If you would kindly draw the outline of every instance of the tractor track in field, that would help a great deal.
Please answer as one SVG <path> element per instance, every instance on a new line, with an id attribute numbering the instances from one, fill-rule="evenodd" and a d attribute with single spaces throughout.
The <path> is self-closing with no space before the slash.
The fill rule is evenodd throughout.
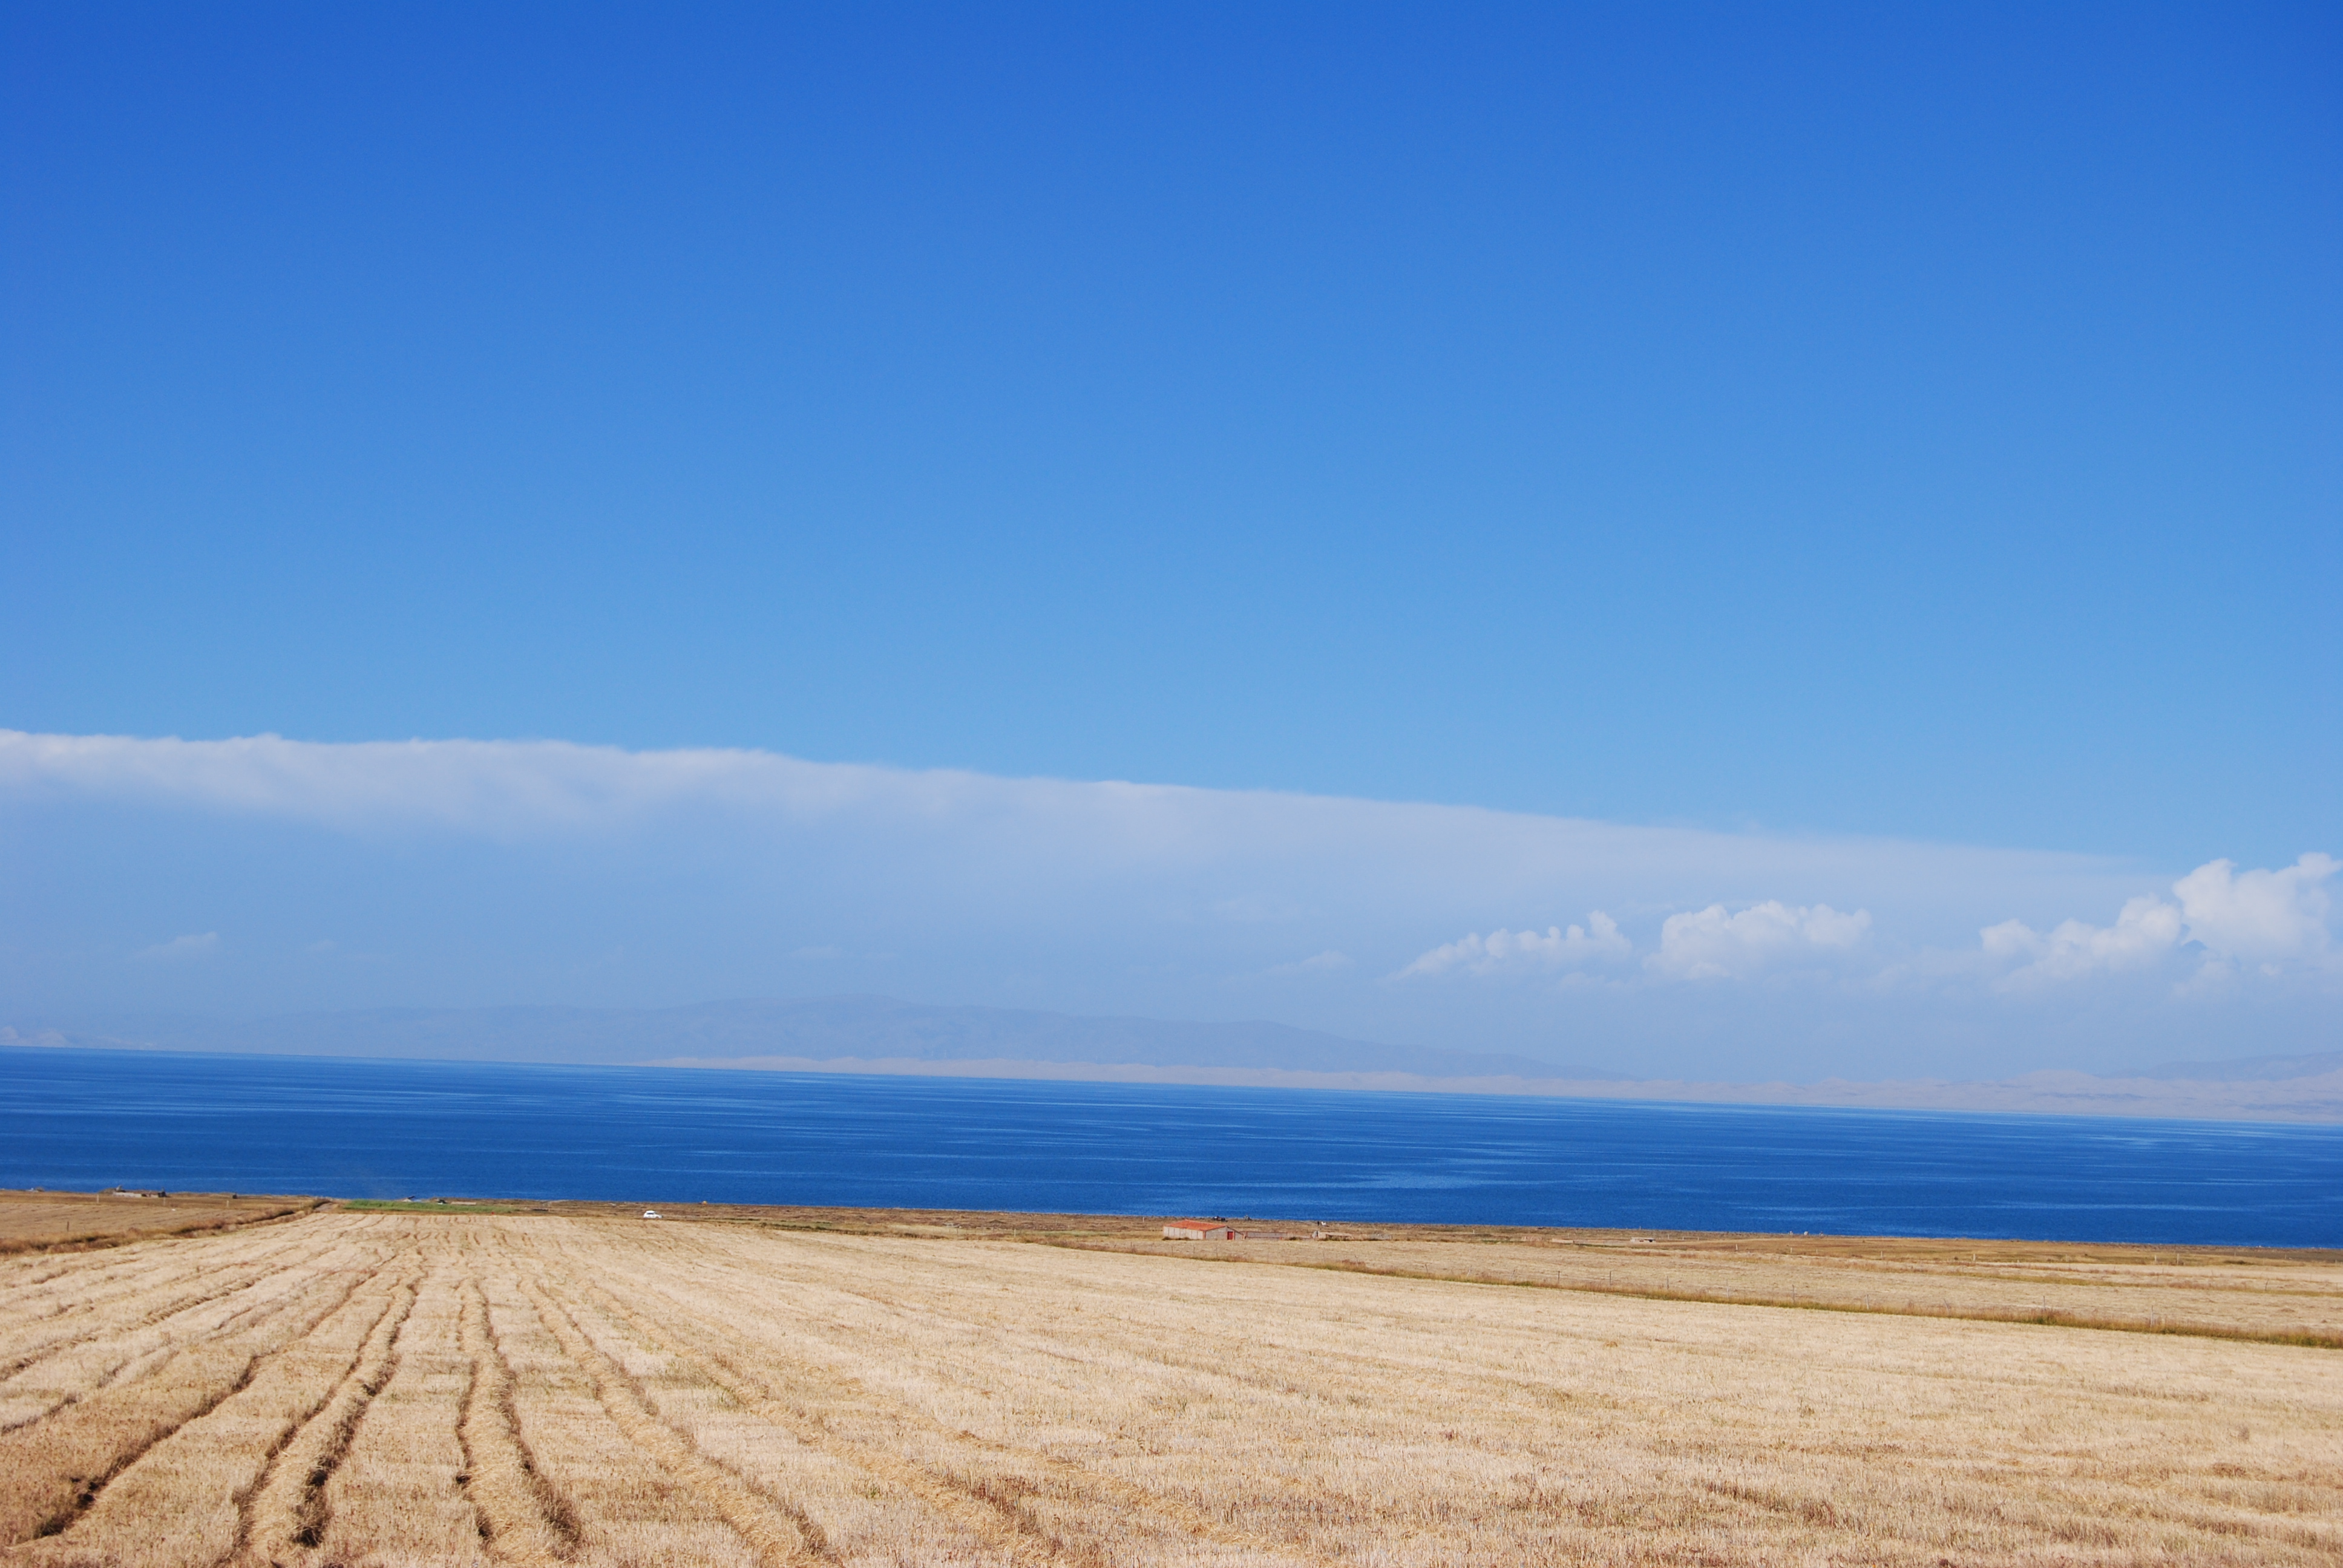
<path id="1" fill-rule="evenodd" d="M 985 1440 L 894 1400 L 885 1401 L 883 1419 L 913 1432 L 956 1460 L 940 1465 L 907 1461 L 890 1449 L 840 1433 L 806 1402 L 790 1401 L 760 1370 L 745 1366 L 729 1332 L 670 1296 L 655 1325 L 605 1286 L 588 1282 L 582 1289 L 647 1345 L 667 1345 L 757 1416 L 789 1431 L 802 1443 L 853 1464 L 885 1484 L 912 1492 L 1016 1561 L 1091 1563 L 1107 1561 L 1105 1542 L 1070 1522 L 1068 1516 L 1091 1518 L 1120 1531 L 1133 1519 L 1151 1520 L 1163 1536 L 1209 1541 L 1261 1563 L 1325 1563 L 1305 1548 L 1235 1529 L 1172 1498 L 1053 1456 Z M 831 1402 L 849 1396 L 868 1408 L 880 1397 L 834 1370 L 796 1361 L 788 1372 Z"/>
<path id="2" fill-rule="evenodd" d="M 286 1270 L 288 1254 L 296 1267 L 322 1254 L 333 1241 L 319 1246 L 316 1239 L 303 1239 L 256 1259 L 241 1261 L 226 1272 L 201 1262 L 158 1282 L 135 1282 L 112 1297 L 102 1294 L 69 1299 L 43 1312 L 22 1315 L 17 1321 L 30 1331 L 65 1318 L 95 1317 L 96 1322 L 45 1337 L 35 1332 L 15 1336 L 15 1349 L 0 1352 L 0 1385 L 56 1355 L 103 1338 L 136 1332 L 256 1285 Z M 126 1303 L 162 1297 L 128 1322 L 109 1321 L 104 1314 Z"/>
<path id="3" fill-rule="evenodd" d="M 635 1380 L 618 1363 L 595 1345 L 568 1309 L 536 1281 L 523 1281 L 521 1289 L 565 1354 L 586 1374 L 598 1402 L 628 1441 L 695 1493 L 751 1547 L 765 1568 L 823 1562 L 818 1530 L 809 1538 L 805 1521 L 776 1499 L 747 1483 L 736 1473 L 709 1457 L 689 1436 L 666 1422 Z"/>
<path id="4" fill-rule="evenodd" d="M 288 1433 L 265 1465 L 254 1488 L 239 1499 L 235 1563 L 256 1567 L 320 1542 L 327 1519 L 323 1489 L 345 1454 L 370 1403 L 397 1371 L 400 1338 L 420 1292 L 419 1271 L 394 1284 L 391 1301 L 340 1379 Z"/>
<path id="5" fill-rule="evenodd" d="M 60 1534 L 96 1505 L 104 1493 L 155 1448 L 249 1386 L 263 1361 L 298 1342 L 311 1328 L 350 1301 L 364 1281 L 328 1275 L 288 1295 L 272 1311 L 235 1331 L 184 1348 L 160 1362 L 146 1378 L 108 1387 L 0 1437 L 0 1473 L 30 1473 L 38 1479 L 0 1496 L 0 1546 Z M 265 1337 L 268 1329 L 289 1315 L 296 1326 L 279 1341 Z"/>
<path id="6" fill-rule="evenodd" d="M 541 1473 L 520 1427 L 515 1406 L 515 1377 L 496 1335 L 484 1291 L 469 1275 L 461 1281 L 459 1342 L 473 1368 L 457 1433 L 466 1466 L 458 1480 L 478 1519 L 483 1547 L 494 1560 L 537 1568 L 570 1562 L 581 1543 L 575 1506 Z"/>

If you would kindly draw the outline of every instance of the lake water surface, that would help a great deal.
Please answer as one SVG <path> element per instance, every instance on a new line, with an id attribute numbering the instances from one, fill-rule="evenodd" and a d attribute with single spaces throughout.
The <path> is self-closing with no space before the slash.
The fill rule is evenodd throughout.
<path id="1" fill-rule="evenodd" d="M 110 1185 L 351 1196 L 457 1195 L 1045 1211 L 2287 1245 L 2343 1244 L 2343 1128 L 1659 1104 L 1492 1097 L 17 1049 L 0 1053 L 0 1186 L 89 1189 Z"/>

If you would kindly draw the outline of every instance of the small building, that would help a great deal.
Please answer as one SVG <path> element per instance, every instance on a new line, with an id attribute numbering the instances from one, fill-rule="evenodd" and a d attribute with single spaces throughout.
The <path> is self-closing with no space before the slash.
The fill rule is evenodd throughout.
<path id="1" fill-rule="evenodd" d="M 1215 1220 L 1193 1219 L 1167 1221 L 1163 1227 L 1162 1234 L 1165 1239 L 1185 1240 L 1232 1241 L 1242 1239 L 1243 1234 L 1222 1221 Z"/>

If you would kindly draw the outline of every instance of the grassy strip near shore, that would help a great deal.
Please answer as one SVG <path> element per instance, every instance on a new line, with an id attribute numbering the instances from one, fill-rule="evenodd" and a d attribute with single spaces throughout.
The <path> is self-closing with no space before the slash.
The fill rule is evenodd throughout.
<path id="1" fill-rule="evenodd" d="M 522 1204 L 468 1200 L 394 1200 L 352 1199 L 338 1201 L 337 1207 L 361 1212 L 428 1213 L 444 1215 L 487 1214 L 551 1213 L 552 1210 L 541 1204 Z"/>

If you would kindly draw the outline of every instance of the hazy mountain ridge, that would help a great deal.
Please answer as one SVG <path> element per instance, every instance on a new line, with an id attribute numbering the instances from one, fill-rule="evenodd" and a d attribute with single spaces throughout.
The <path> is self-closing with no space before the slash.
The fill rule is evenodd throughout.
<path id="1" fill-rule="evenodd" d="M 525 1006 L 286 1014 L 240 1023 L 179 1017 L 0 1027 L 0 1045 L 588 1065 L 608 1065 L 1448 1092 L 1698 1102 L 2150 1118 L 2343 1122 L 2343 1051 L 2174 1063 L 2102 1075 L 2055 1069 L 1997 1081 L 1906 1080 L 1741 1082 L 1645 1079 L 1514 1056 L 1390 1046 L 1269 1022 L 1207 1023 L 1069 1015 L 1011 1009 L 933 1006 L 853 996 L 786 1000 L 731 1000 L 659 1010 Z"/>
<path id="2" fill-rule="evenodd" d="M 184 1018 L 50 1025 L 65 1044 L 236 1052 L 608 1065 L 749 1059 L 800 1060 L 990 1061 L 1341 1073 L 1399 1073 L 1437 1078 L 1513 1075 L 1616 1082 L 1623 1074 L 1516 1056 L 1386 1045 L 1268 1021 L 1201 1022 L 1068 1015 L 1035 1010 L 903 1003 L 878 997 L 845 996 L 787 1000 L 739 1000 L 655 1010 L 537 1006 L 295 1013 L 232 1023 Z"/>
<path id="3" fill-rule="evenodd" d="M 2166 1063 L 2145 1069 L 2130 1070 L 2112 1076 L 2121 1078 L 2159 1081 L 2219 1081 L 2235 1083 L 2288 1081 L 2343 1071 L 2343 1051 L 2328 1051 L 2301 1055 L 2245 1058 L 2223 1061 L 2188 1061 Z"/>

